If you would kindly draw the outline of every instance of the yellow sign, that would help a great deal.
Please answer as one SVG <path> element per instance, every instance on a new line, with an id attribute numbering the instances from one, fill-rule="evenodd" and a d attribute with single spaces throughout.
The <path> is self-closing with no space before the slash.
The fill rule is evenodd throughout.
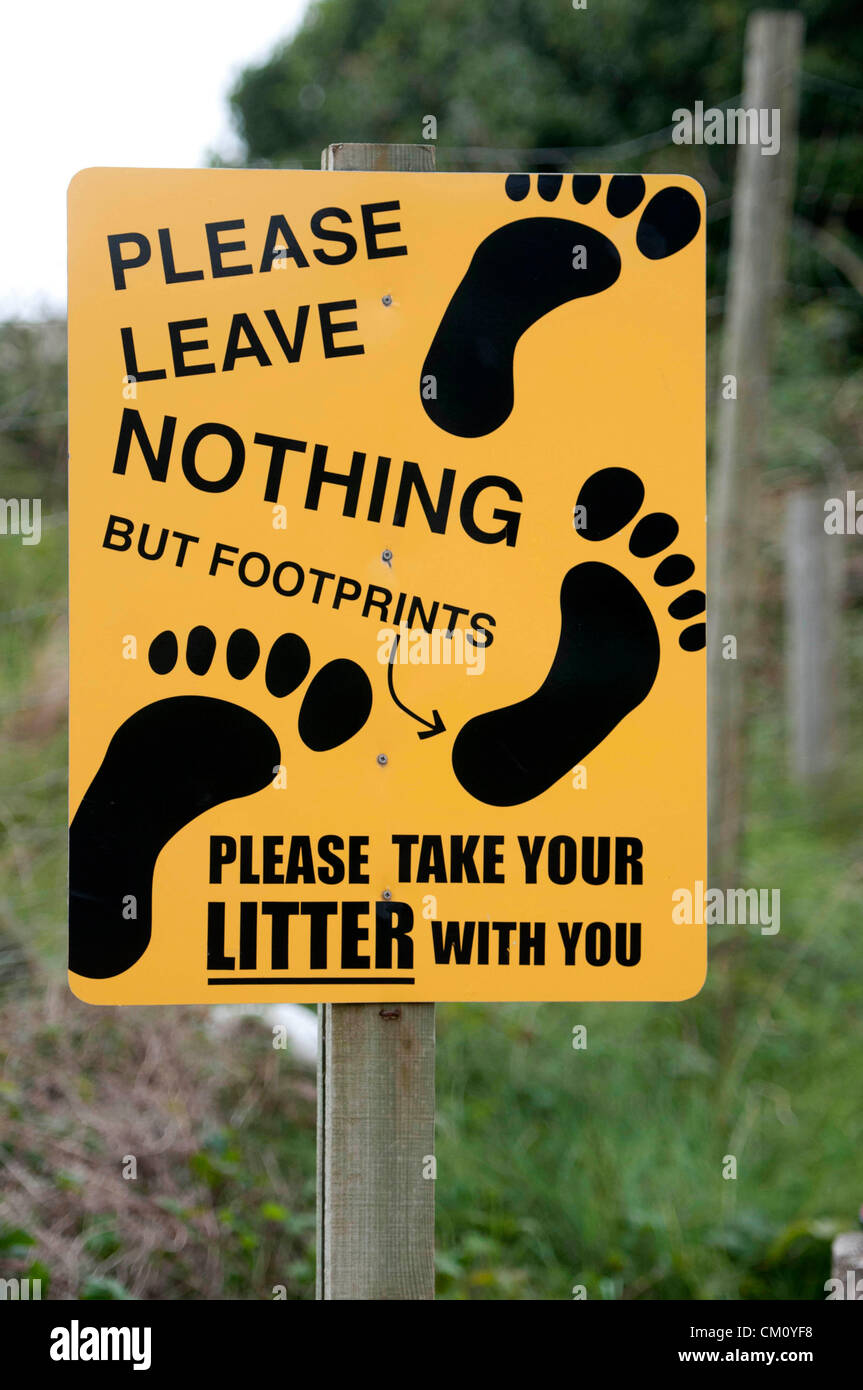
<path id="1" fill-rule="evenodd" d="M 70 186 L 71 988 L 90 1003 L 409 1000 L 659 1000 L 691 997 L 705 979 L 705 927 L 675 920 L 681 889 L 696 893 L 705 876 L 704 491 L 704 211 L 701 187 L 684 177 L 96 170 L 83 171 Z"/>

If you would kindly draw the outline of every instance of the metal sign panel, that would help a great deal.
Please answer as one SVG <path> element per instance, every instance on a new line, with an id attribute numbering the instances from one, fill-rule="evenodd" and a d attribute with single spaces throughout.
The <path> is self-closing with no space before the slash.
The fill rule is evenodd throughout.
<path id="1" fill-rule="evenodd" d="M 657 1000 L 690 997 L 705 978 L 705 928 L 676 921 L 673 894 L 705 880 L 704 485 L 704 214 L 702 190 L 688 178 L 89 169 L 70 186 L 70 415 L 71 727 L 70 981 L 77 995 L 94 1003 L 320 1000 Z"/>

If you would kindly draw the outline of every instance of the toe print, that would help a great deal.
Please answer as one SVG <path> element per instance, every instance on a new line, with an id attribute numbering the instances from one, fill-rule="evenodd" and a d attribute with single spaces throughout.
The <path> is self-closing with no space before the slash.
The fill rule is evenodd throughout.
<path id="1" fill-rule="evenodd" d="M 70 830 L 70 969 L 90 979 L 107 979 L 128 969 L 142 956 L 150 940 L 153 872 L 159 853 L 173 836 L 203 813 L 223 803 L 259 791 L 270 782 L 281 757 L 276 735 L 259 717 L 236 705 L 205 696 L 167 698 L 145 707 L 127 719 L 110 742 L 104 760 L 75 815 Z M 123 908 L 133 898 L 135 917 L 129 921 Z"/>
<path id="2" fill-rule="evenodd" d="M 640 558 L 644 558 L 655 555 L 665 549 L 676 539 L 679 529 L 677 521 L 666 513 L 653 513 L 641 519 L 634 529 L 628 546 L 632 554 Z"/>
<path id="3" fill-rule="evenodd" d="M 568 217 L 533 216 L 508 223 L 489 234 L 480 244 L 445 311 L 425 359 L 420 376 L 421 404 L 435 425 L 453 435 L 471 439 L 487 435 L 504 423 L 514 407 L 513 360 L 519 338 L 544 316 L 568 302 L 607 291 L 621 276 L 621 255 L 611 239 L 596 228 Z M 702 220 L 698 202 L 687 189 L 666 186 L 651 197 L 639 215 L 635 244 L 647 260 L 659 260 L 681 251 L 694 237 Z M 643 203 L 647 188 L 641 175 L 615 175 L 608 181 L 606 211 L 617 221 L 631 216 Z M 585 207 L 595 200 L 603 181 L 597 175 L 573 175 L 569 191 L 575 203 Z M 563 180 L 561 175 L 541 174 L 535 180 L 539 203 L 560 205 Z M 531 175 L 511 174 L 505 180 L 505 194 L 510 203 L 524 203 L 531 193 Z M 431 394 L 423 388 L 430 379 L 435 385 Z"/>
<path id="4" fill-rule="evenodd" d="M 672 601 L 669 605 L 668 611 L 671 616 L 680 619 L 689 618 L 705 611 L 705 594 L 697 590 L 689 590 Z"/>
<path id="5" fill-rule="evenodd" d="M 274 643 L 267 660 L 265 679 L 268 692 L 277 698 L 282 698 L 292 693 L 304 680 L 310 668 L 310 654 L 306 643 L 297 634 L 290 633 L 279 636 Z"/>
<path id="6" fill-rule="evenodd" d="M 640 478 L 629 470 L 621 468 L 608 468 L 598 472 L 586 481 L 578 496 L 577 507 L 584 509 L 580 514 L 585 518 L 580 532 L 586 540 L 599 541 L 607 539 L 633 519 L 641 507 L 644 497 L 644 487 Z"/>
<path id="7" fill-rule="evenodd" d="M 505 191 L 508 198 L 513 201 L 521 201 L 526 198 L 530 190 L 530 175 L 510 175 L 506 177 L 505 186 Z"/>
<path id="8" fill-rule="evenodd" d="M 601 177 L 597 175 L 576 174 L 572 176 L 572 191 L 574 199 L 580 204 L 588 204 L 594 199 L 601 186 Z"/>
<path id="9" fill-rule="evenodd" d="M 161 675 L 170 673 L 175 667 L 178 657 L 178 644 L 174 632 L 166 631 L 154 638 L 150 646 L 148 656 L 150 665 L 153 671 Z"/>
<path id="10" fill-rule="evenodd" d="M 543 793 L 601 743 L 649 694 L 659 669 L 660 645 L 655 619 L 638 588 L 620 571 L 605 563 L 584 561 L 568 571 L 560 591 L 561 637 L 548 675 L 536 693 L 511 706 L 472 718 L 460 731 L 453 746 L 453 768 L 461 786 L 485 804 L 504 806 L 520 804 Z M 589 477 L 577 498 L 586 520 L 579 537 L 595 544 L 608 539 L 634 521 L 645 496 L 642 482 L 631 470 L 609 467 Z M 675 518 L 660 512 L 647 514 L 633 529 L 628 547 L 635 556 L 652 557 L 676 539 L 679 528 Z M 681 582 L 695 570 L 691 560 L 682 554 L 663 559 L 653 577 L 661 586 Z M 670 616 L 683 620 L 704 611 L 704 593 L 690 589 L 669 604 Z M 705 645 L 705 623 L 689 625 L 678 638 L 681 649 L 693 653 Z"/>
<path id="11" fill-rule="evenodd" d="M 654 577 L 656 583 L 665 587 L 676 585 L 688 579 L 694 572 L 694 564 L 687 556 L 676 554 L 664 559 L 655 570 Z"/>
<path id="12" fill-rule="evenodd" d="M 697 202 L 687 190 L 675 187 L 670 187 L 658 191 L 648 203 L 640 219 L 636 237 L 637 246 L 642 255 L 651 260 L 664 259 L 684 248 L 695 236 L 700 225 L 701 215 Z"/>
<path id="13" fill-rule="evenodd" d="M 704 648 L 706 641 L 706 623 L 692 625 L 684 630 L 679 639 L 680 647 L 687 651 L 696 651 Z"/>
<path id="14" fill-rule="evenodd" d="M 216 650 L 216 641 L 215 634 L 205 626 L 196 626 L 189 634 L 186 647 L 186 664 L 192 673 L 202 676 L 207 674 L 211 666 Z"/>
<path id="15" fill-rule="evenodd" d="M 235 680 L 244 680 L 255 669 L 260 655 L 260 647 L 256 637 L 248 629 L 237 629 L 228 639 L 226 655 L 226 662 L 229 673 Z"/>
<path id="16" fill-rule="evenodd" d="M 299 717 L 299 734 L 306 746 L 315 751 L 327 751 L 345 742 L 363 727 L 372 708 L 372 689 L 367 675 L 355 662 L 345 659 L 338 659 L 328 663 L 319 671 L 310 684 L 302 704 Z"/>
<path id="17" fill-rule="evenodd" d="M 554 201 L 557 197 L 562 184 L 562 175 L 552 174 L 543 174 L 538 176 L 537 183 L 537 190 L 541 198 L 546 201 Z"/>
<path id="18" fill-rule="evenodd" d="M 607 207 L 612 216 L 621 218 L 629 215 L 638 207 L 644 198 L 645 190 L 644 178 L 639 175 L 619 175 L 612 177 L 610 182 L 607 197 Z"/>

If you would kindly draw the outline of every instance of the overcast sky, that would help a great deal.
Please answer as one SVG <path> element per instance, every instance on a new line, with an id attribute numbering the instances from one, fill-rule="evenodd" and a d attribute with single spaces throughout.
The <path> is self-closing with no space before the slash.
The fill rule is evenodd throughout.
<path id="1" fill-rule="evenodd" d="M 226 99 L 235 75 L 247 62 L 265 56 L 276 42 L 296 30 L 308 0 L 153 0 L 131 5 L 120 0 L 5 0 L 0 21 L 0 137 L 3 157 L 0 226 L 0 317 L 65 310 L 65 193 L 74 172 L 89 166 L 194 167 L 206 162 L 208 151 L 235 152 Z"/>

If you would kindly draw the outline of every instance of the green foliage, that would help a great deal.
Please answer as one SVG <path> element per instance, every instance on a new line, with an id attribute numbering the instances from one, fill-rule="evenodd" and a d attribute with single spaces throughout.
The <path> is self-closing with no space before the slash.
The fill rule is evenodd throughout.
<path id="1" fill-rule="evenodd" d="M 13 321 L 0 324 L 0 464 L 2 468 L 2 496 L 41 496 L 47 509 L 62 504 L 65 497 L 66 458 L 66 362 L 65 322 L 55 321 L 34 324 Z"/>
<path id="2" fill-rule="evenodd" d="M 262 63 L 245 69 L 233 93 L 234 112 L 250 158 L 278 163 L 299 159 L 313 166 L 322 147 L 333 140 L 384 142 L 421 140 L 421 121 L 426 112 L 437 116 L 442 151 L 463 146 L 526 148 L 609 145 L 669 126 L 673 110 L 701 99 L 710 106 L 740 91 L 743 30 L 750 5 L 743 0 L 710 0 L 682 11 L 659 0 L 608 0 L 579 13 L 557 0 L 443 0 L 431 7 L 419 0 L 373 3 L 368 0 L 317 0 L 297 34 Z M 800 6 L 808 22 L 808 62 L 820 77 L 859 83 L 861 40 L 854 14 L 843 4 L 814 0 Z"/>
<path id="3" fill-rule="evenodd" d="M 28 1248 L 36 1243 L 35 1237 L 29 1232 L 20 1227 L 7 1227 L 0 1225 L 0 1255 L 5 1255 L 11 1258 L 19 1258 L 26 1254 Z"/>
<path id="4" fill-rule="evenodd" d="M 121 1240 L 109 1217 L 102 1217 L 92 1223 L 84 1236 L 83 1245 L 85 1251 L 100 1260 L 106 1260 L 120 1249 L 122 1244 Z"/>
<path id="5" fill-rule="evenodd" d="M 246 164 L 318 168 L 321 150 L 334 141 L 422 143 L 424 117 L 435 116 L 438 170 L 502 169 L 628 170 L 690 173 L 703 182 L 711 207 L 708 228 L 711 295 L 724 281 L 735 149 L 721 145 L 685 147 L 670 142 L 674 112 L 701 99 L 706 107 L 732 101 L 741 92 L 743 40 L 750 0 L 707 0 L 681 9 L 658 0 L 606 0 L 577 12 L 564 0 L 442 0 L 432 7 L 419 0 L 316 0 L 295 36 L 240 75 L 230 100 Z M 856 243 L 863 219 L 860 188 L 863 37 L 854 9 L 842 0 L 805 0 L 796 6 L 806 19 L 805 68 L 801 92 L 797 212 L 804 226 L 825 226 Z M 801 259 L 801 290 L 821 291 L 825 270 L 859 310 L 859 301 L 820 247 Z"/>
<path id="6" fill-rule="evenodd" d="M 81 1301 L 130 1301 L 133 1297 L 124 1286 L 116 1279 L 104 1277 L 94 1277 L 86 1280 L 83 1285 L 80 1294 Z"/>

